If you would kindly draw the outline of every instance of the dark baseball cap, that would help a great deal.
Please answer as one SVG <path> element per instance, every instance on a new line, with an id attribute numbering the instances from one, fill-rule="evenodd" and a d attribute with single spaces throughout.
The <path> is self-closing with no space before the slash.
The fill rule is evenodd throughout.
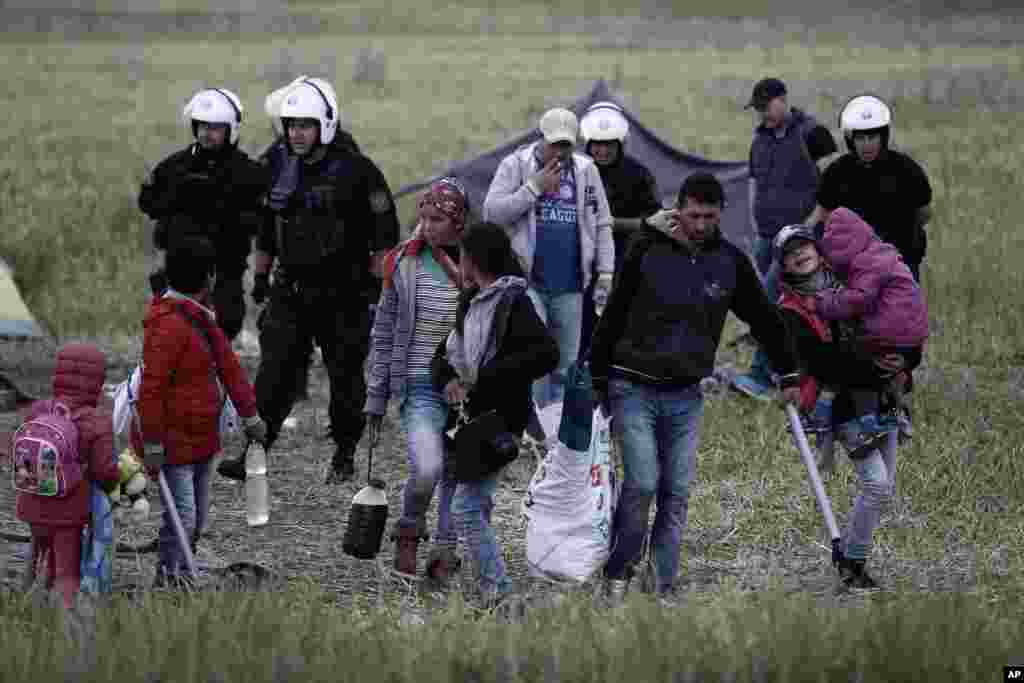
<path id="1" fill-rule="evenodd" d="M 750 100 L 745 108 L 753 108 L 759 110 L 764 109 L 772 99 L 785 95 L 787 91 L 784 83 L 780 80 L 776 78 L 766 78 L 759 81 L 754 87 Z"/>

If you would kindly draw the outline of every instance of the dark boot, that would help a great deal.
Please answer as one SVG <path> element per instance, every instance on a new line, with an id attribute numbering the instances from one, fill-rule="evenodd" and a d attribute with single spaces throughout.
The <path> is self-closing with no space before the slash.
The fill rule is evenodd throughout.
<path id="1" fill-rule="evenodd" d="M 217 473 L 226 478 L 238 481 L 245 481 L 246 477 L 245 460 L 245 451 L 236 458 L 224 458 L 217 467 Z"/>
<path id="2" fill-rule="evenodd" d="M 428 557 L 426 571 L 427 577 L 439 584 L 443 585 L 447 585 L 453 576 L 458 572 L 461 567 L 461 561 L 454 552 L 450 548 L 442 547 L 432 549 Z"/>
<path id="3" fill-rule="evenodd" d="M 326 483 L 330 484 L 339 483 L 353 479 L 355 477 L 354 456 L 355 448 L 350 446 L 338 446 L 332 459 L 330 469 L 327 476 Z"/>
<path id="4" fill-rule="evenodd" d="M 243 449 L 240 455 L 235 458 L 224 458 L 217 467 L 217 473 L 226 478 L 238 481 L 246 481 L 246 471 L 245 466 L 247 449 Z M 268 428 L 267 437 L 263 444 L 264 449 L 269 453 L 276 438 L 276 430 L 272 430 Z"/>
<path id="5" fill-rule="evenodd" d="M 865 590 L 876 589 L 878 586 L 874 579 L 865 571 L 865 560 L 852 560 L 844 557 L 840 562 L 838 566 L 841 581 L 844 586 L 848 588 Z"/>
<path id="6" fill-rule="evenodd" d="M 416 576 L 417 554 L 420 537 L 416 527 L 399 527 L 395 537 L 394 568 L 396 572 L 410 576 Z"/>

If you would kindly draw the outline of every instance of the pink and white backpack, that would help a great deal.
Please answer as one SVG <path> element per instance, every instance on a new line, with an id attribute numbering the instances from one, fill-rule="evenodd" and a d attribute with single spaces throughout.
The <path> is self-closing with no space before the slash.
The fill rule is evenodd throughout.
<path id="1" fill-rule="evenodd" d="M 71 411 L 62 403 L 53 401 L 49 412 L 38 415 L 21 426 L 13 436 L 14 487 L 17 491 L 39 496 L 63 498 L 75 490 L 84 477 L 84 468 L 80 460 L 79 447 L 79 430 L 71 418 Z"/>

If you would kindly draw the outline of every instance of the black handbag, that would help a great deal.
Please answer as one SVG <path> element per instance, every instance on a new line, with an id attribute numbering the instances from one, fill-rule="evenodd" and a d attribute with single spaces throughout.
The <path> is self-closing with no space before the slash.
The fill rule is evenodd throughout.
<path id="1" fill-rule="evenodd" d="M 446 448 L 445 475 L 447 479 L 458 482 L 473 482 L 478 481 L 496 472 L 519 456 L 518 442 L 508 428 L 504 418 L 495 410 L 485 412 L 471 419 L 467 417 L 463 406 L 460 405 L 454 428 L 445 431 Z"/>

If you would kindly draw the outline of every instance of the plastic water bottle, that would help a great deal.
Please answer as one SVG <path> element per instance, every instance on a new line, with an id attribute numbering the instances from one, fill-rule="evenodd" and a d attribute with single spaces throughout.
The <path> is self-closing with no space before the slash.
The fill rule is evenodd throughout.
<path id="1" fill-rule="evenodd" d="M 269 493 L 267 477 L 267 467 L 266 452 L 262 445 L 253 442 L 248 449 L 245 462 L 246 470 L 246 481 L 245 485 L 247 522 L 249 526 L 260 526 L 266 524 L 269 520 Z"/>

